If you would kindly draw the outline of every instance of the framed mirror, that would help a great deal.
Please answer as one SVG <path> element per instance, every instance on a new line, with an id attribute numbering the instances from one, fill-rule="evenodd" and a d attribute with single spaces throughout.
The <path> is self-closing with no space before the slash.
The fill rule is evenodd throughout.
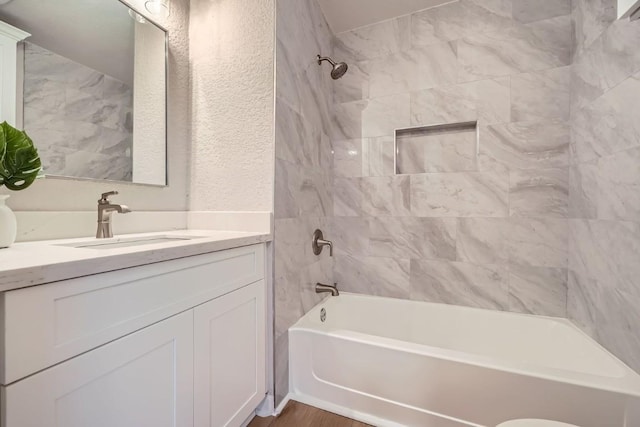
<path id="1" fill-rule="evenodd" d="M 1 0 L 0 5 L 0 21 L 31 34 L 19 44 L 17 67 L 18 85 L 16 124 L 32 138 L 41 156 L 44 174 L 48 176 L 117 181 L 163 186 L 167 184 L 167 32 L 142 12 L 116 0 Z"/>

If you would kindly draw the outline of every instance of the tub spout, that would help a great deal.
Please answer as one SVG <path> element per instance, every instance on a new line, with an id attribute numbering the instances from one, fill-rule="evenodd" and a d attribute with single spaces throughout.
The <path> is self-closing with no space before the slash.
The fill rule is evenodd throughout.
<path id="1" fill-rule="evenodd" d="M 315 289 L 316 293 L 331 293 L 332 296 L 339 296 L 339 292 L 337 288 L 337 283 L 333 285 L 333 286 L 320 283 L 317 283 Z"/>

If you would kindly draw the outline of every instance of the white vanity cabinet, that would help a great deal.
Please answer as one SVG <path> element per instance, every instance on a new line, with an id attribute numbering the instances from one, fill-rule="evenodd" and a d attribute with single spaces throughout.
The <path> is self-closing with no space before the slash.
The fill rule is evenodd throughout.
<path id="1" fill-rule="evenodd" d="M 266 331 L 265 246 L 259 244 L 5 292 L 0 297 L 2 313 L 0 376 L 2 380 L 1 427 L 239 427 L 253 412 L 266 395 Z"/>

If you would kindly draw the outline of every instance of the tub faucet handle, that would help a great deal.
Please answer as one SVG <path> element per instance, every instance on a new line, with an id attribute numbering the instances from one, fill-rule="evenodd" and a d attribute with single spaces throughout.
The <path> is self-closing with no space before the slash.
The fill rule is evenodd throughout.
<path id="1" fill-rule="evenodd" d="M 313 234 L 312 244 L 312 248 L 315 255 L 320 255 L 324 247 L 325 246 L 329 246 L 330 256 L 333 256 L 333 244 L 330 240 L 325 240 L 322 231 L 317 228 Z"/>

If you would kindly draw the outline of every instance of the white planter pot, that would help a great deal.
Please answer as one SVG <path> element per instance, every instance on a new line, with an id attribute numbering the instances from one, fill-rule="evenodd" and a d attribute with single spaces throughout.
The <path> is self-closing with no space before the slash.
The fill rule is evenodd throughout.
<path id="1" fill-rule="evenodd" d="M 15 215 L 13 212 L 5 203 L 9 196 L 7 195 L 0 195 L 0 248 L 5 248 L 11 246 L 15 241 L 17 233 L 17 223 Z"/>

